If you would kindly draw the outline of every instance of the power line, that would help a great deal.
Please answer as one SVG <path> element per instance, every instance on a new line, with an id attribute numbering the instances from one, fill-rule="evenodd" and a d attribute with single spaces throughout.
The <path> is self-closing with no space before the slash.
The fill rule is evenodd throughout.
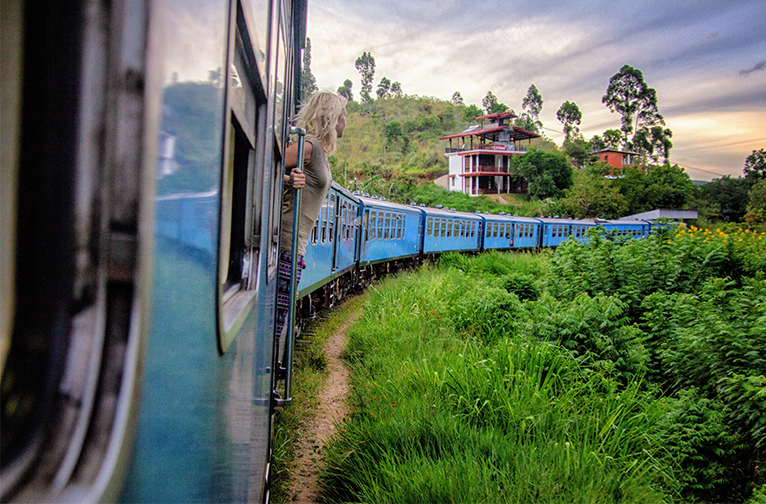
<path id="1" fill-rule="evenodd" d="M 679 164 L 677 165 L 680 166 L 684 168 L 685 169 L 690 169 L 707 173 L 720 176 L 723 177 L 731 174 L 723 174 L 716 172 L 699 168 L 687 165 L 683 165 Z"/>

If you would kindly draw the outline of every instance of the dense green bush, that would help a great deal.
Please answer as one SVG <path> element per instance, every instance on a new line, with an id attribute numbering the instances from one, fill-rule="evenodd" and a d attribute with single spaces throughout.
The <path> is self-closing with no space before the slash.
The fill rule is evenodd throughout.
<path id="1" fill-rule="evenodd" d="M 539 295 L 539 290 L 536 285 L 534 277 L 528 274 L 514 272 L 502 277 L 501 281 L 504 289 L 509 292 L 516 294 L 521 301 L 528 300 L 535 301 Z"/>

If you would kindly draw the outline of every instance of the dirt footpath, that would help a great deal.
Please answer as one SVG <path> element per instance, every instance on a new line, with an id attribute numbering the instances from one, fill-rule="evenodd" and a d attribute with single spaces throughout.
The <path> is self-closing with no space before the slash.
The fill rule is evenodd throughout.
<path id="1" fill-rule="evenodd" d="M 294 496 L 294 502 L 302 504 L 319 502 L 318 470 L 323 443 L 335 431 L 335 424 L 340 422 L 347 411 L 346 400 L 350 392 L 349 379 L 349 371 L 341 360 L 340 355 L 346 344 L 346 331 L 363 311 L 360 309 L 349 318 L 327 341 L 324 348 L 329 375 L 323 389 L 319 393 L 319 404 L 314 418 L 308 421 L 304 430 L 299 434 L 295 447 L 295 459 L 296 465 L 293 477 L 293 483 L 290 494 Z"/>

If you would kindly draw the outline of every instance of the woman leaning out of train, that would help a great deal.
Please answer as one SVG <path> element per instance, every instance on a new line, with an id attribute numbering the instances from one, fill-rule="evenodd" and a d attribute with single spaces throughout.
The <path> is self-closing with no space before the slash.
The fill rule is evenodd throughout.
<path id="1" fill-rule="evenodd" d="M 304 170 L 297 169 L 297 158 L 298 144 L 294 142 L 285 152 L 285 169 L 290 171 L 289 175 L 285 175 L 282 214 L 282 232 L 279 261 L 276 335 L 280 338 L 286 324 L 289 305 L 290 278 L 292 258 L 293 215 L 296 189 L 301 189 L 300 219 L 298 233 L 296 284 L 299 282 L 301 271 L 306 265 L 303 259 L 310 235 L 331 185 L 332 180 L 328 157 L 335 151 L 337 140 L 342 137 L 346 124 L 346 98 L 327 92 L 316 92 L 299 111 L 296 125 L 306 131 L 304 146 Z"/>

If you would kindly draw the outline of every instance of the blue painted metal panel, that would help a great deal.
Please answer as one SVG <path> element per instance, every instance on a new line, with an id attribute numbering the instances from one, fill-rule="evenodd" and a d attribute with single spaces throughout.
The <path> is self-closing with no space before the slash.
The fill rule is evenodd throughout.
<path id="1" fill-rule="evenodd" d="M 513 223 L 513 248 L 517 249 L 524 248 L 537 248 L 541 232 L 541 222 L 537 219 L 524 217 L 508 216 L 509 220 Z"/>
<path id="2" fill-rule="evenodd" d="M 453 251 L 479 250 L 483 223 L 480 215 L 433 208 L 425 208 L 424 212 L 425 220 L 422 249 L 424 253 L 437 253 Z"/>
<path id="3" fill-rule="evenodd" d="M 489 250 L 494 249 L 503 250 L 512 248 L 513 244 L 513 221 L 505 215 L 491 215 L 483 214 L 482 218 L 484 222 L 483 243 L 484 250 Z"/>
<path id="4" fill-rule="evenodd" d="M 420 250 L 420 233 L 423 211 L 417 207 L 409 206 L 371 198 L 359 197 L 362 204 L 361 211 L 361 235 L 360 264 L 372 264 L 395 258 L 419 255 Z"/>
<path id="5" fill-rule="evenodd" d="M 337 276 L 355 266 L 356 245 L 359 205 L 359 200 L 337 184 L 333 183 L 322 208 L 306 249 L 305 261 L 307 266 L 303 272 L 298 286 L 299 298 L 330 281 Z"/>

